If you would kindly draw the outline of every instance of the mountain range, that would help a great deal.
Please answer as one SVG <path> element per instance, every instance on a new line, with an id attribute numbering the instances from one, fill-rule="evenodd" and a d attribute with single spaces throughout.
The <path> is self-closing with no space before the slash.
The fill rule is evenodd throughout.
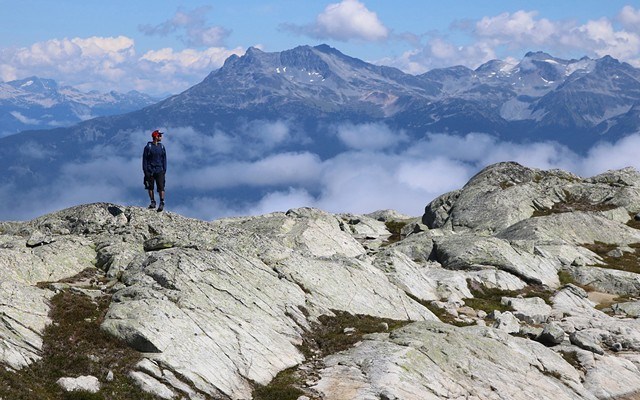
<path id="1" fill-rule="evenodd" d="M 340 133 L 341 126 L 384 126 L 407 146 L 425 138 L 430 132 L 457 135 L 480 132 L 508 141 L 520 143 L 549 140 L 557 142 L 578 153 L 585 152 L 601 140 L 614 141 L 636 132 L 640 121 L 640 70 L 610 57 L 565 60 L 540 52 L 527 53 L 519 62 L 490 61 L 473 70 L 462 66 L 436 69 L 420 75 L 407 74 L 395 68 L 371 64 L 344 54 L 326 45 L 298 47 L 280 52 L 266 52 L 250 47 L 243 56 L 230 56 L 221 68 L 211 72 L 203 81 L 179 94 L 129 113 L 91 119 L 72 126 L 48 130 L 33 130 L 0 139 L 0 192 L 36 196 L 36 188 L 52 184 L 76 164 L 90 169 L 96 158 L 120 155 L 128 166 L 125 175 L 136 175 L 140 150 L 152 130 L 159 128 L 166 130 L 165 140 L 189 155 L 173 162 L 174 181 L 195 181 L 207 171 L 224 167 L 233 162 L 251 162 L 280 154 L 309 154 L 326 161 L 350 148 Z M 235 202 L 254 201 L 268 193 L 268 189 L 293 187 L 295 183 L 280 180 L 278 184 L 264 185 L 259 188 L 228 184 L 224 187 L 216 186 L 216 196 Z M 206 197 L 208 181 L 202 178 L 199 184 L 181 188 L 174 201 Z M 127 176 L 119 197 L 110 201 L 123 201 L 140 196 L 138 180 Z M 75 173 L 73 184 L 95 183 L 95 176 L 81 178 Z M 356 145 L 375 140 L 365 132 L 357 138 Z M 314 196 L 312 182 L 305 188 Z M 70 185 L 66 180 L 55 185 Z"/>
<path id="2" fill-rule="evenodd" d="M 0 137 L 26 130 L 41 129 L 47 129 L 64 126 L 70 126 L 82 121 L 101 116 L 122 114 L 131 111 L 156 103 L 158 99 L 136 91 L 121 93 L 114 91 L 107 93 L 101 93 L 97 91 L 83 92 L 71 86 L 60 86 L 56 81 L 33 76 L 23 79 L 0 83 Z"/>

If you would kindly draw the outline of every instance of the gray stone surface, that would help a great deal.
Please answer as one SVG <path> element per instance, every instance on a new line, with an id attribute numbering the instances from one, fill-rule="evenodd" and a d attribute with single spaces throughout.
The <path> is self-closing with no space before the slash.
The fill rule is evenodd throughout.
<path id="1" fill-rule="evenodd" d="M 501 303 L 514 309 L 513 315 L 520 320 L 530 324 L 538 325 L 547 322 L 551 315 L 552 307 L 546 304 L 544 300 L 538 297 L 522 298 L 506 297 L 502 297 Z"/>
<path id="2" fill-rule="evenodd" d="M 507 311 L 502 313 L 498 312 L 494 312 L 495 322 L 493 323 L 493 327 L 501 331 L 508 333 L 518 333 L 520 330 L 520 321 L 511 311 Z"/>
<path id="3" fill-rule="evenodd" d="M 622 314 L 631 317 L 636 318 L 640 317 L 640 301 L 631 301 L 633 302 L 616 303 L 611 306 L 612 310 L 617 314 Z"/>
<path id="4" fill-rule="evenodd" d="M 328 399 L 370 399 L 379 398 L 411 400 L 457 398 L 492 399 L 530 399 L 533 393 L 537 399 L 597 399 L 580 383 L 581 375 L 557 354 L 538 343 L 484 327 L 459 328 L 435 322 L 424 322 L 411 324 L 388 335 L 370 335 L 360 346 L 326 358 L 320 381 L 313 387 Z M 469 354 L 474 354 L 472 362 L 469 358 Z"/>
<path id="5" fill-rule="evenodd" d="M 554 322 L 550 322 L 552 323 L 545 324 L 542 332 L 537 338 L 537 340 L 544 344 L 554 346 L 562 343 L 565 339 L 566 335 L 564 331 L 560 325 Z"/>
<path id="6" fill-rule="evenodd" d="M 57 383 L 64 390 L 68 392 L 81 391 L 92 393 L 97 393 L 100 389 L 101 386 L 99 381 L 96 377 L 92 376 L 80 376 L 75 378 L 69 377 L 65 377 L 58 379 Z"/>
<path id="7" fill-rule="evenodd" d="M 299 384 L 307 397 L 363 399 L 408 399 L 473 398 L 600 399 L 620 397 L 640 391 L 640 323 L 635 300 L 609 306 L 615 317 L 596 309 L 596 303 L 620 295 L 635 297 L 640 291 L 639 274 L 607 268 L 604 259 L 583 246 L 600 241 L 618 250 L 613 256 L 629 257 L 640 240 L 640 231 L 627 222 L 640 211 L 640 175 L 634 169 L 614 170 L 586 180 L 566 172 L 529 169 L 513 163 L 501 163 L 484 169 L 459 190 L 441 196 L 428 205 L 422 221 L 387 210 L 364 215 L 330 213 L 303 207 L 286 212 L 206 222 L 185 218 L 171 212 L 157 213 L 144 209 L 102 203 L 73 207 L 31 221 L 0 223 L 0 364 L 13 371 L 39 360 L 44 329 L 49 322 L 49 299 L 59 290 L 78 290 L 91 296 L 108 295 L 113 299 L 101 328 L 143 353 L 143 359 L 129 374 L 141 387 L 161 398 L 210 398 L 249 399 L 255 384 L 268 384 L 279 371 L 295 366 L 306 373 Z M 316 323 L 339 312 L 414 322 L 399 330 L 381 329 L 347 350 L 322 358 L 300 350 Z M 107 282 L 85 287 L 59 281 L 87 269 L 97 269 Z M 513 311 L 499 313 L 470 300 L 475 296 L 502 299 Z M 389 223 L 406 224 L 399 237 L 390 238 Z M 551 306 L 527 294 L 532 289 L 549 295 Z M 567 363 L 559 354 L 575 354 L 580 366 Z M 475 325 L 463 328 L 439 322 L 432 309 L 445 321 Z M 342 335 L 354 335 L 358 328 L 351 325 L 340 328 Z"/>

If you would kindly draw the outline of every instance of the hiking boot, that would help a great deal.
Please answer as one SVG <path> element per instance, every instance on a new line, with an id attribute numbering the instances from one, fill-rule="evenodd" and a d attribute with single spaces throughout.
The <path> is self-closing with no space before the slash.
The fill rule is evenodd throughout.
<path id="1" fill-rule="evenodd" d="M 148 209 L 152 209 L 156 208 L 156 203 L 155 201 L 151 201 L 150 206 L 149 204 Z"/>
<path id="2" fill-rule="evenodd" d="M 157 210 L 158 212 L 162 212 L 164 208 L 164 201 L 161 201 Z"/>

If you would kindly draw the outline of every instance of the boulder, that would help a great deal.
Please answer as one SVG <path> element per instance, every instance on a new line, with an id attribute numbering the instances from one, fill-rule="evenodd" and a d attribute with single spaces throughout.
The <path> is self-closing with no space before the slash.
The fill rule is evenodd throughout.
<path id="1" fill-rule="evenodd" d="M 607 293 L 623 296 L 634 296 L 640 293 L 640 275 L 635 273 L 614 269 L 591 266 L 574 266 L 566 269 L 572 279 L 576 284 L 588 286 L 596 290 Z"/>
<path id="2" fill-rule="evenodd" d="M 551 346 L 562 344 L 565 339 L 565 333 L 561 326 L 554 322 L 550 322 L 552 323 L 544 324 L 543 330 L 537 338 L 538 341 L 546 345 Z"/>
<path id="3" fill-rule="evenodd" d="M 632 302 L 616 303 L 610 306 L 614 313 L 619 314 L 625 315 L 629 317 L 637 318 L 640 317 L 640 301 L 630 301 Z"/>
<path id="4" fill-rule="evenodd" d="M 213 251 L 194 248 L 177 247 L 149 252 L 143 257 L 135 258 L 121 276 L 126 288 L 118 291 L 103 324 L 104 329 L 142 351 L 155 353 L 154 358 L 179 376 L 188 377 L 190 385 L 205 393 L 221 393 L 232 398 L 246 398 L 252 391 L 252 382 L 266 384 L 280 371 L 303 361 L 303 356 L 297 347 L 302 343 L 302 335 L 310 323 L 309 319 L 337 310 L 400 320 L 424 320 L 437 319 L 432 313 L 409 297 L 366 257 L 362 246 L 350 234 L 343 231 L 338 220 L 333 216 L 316 210 L 301 209 L 283 213 L 276 213 L 260 218 L 232 219 L 215 222 L 218 227 Z"/>
<path id="5" fill-rule="evenodd" d="M 502 313 L 494 311 L 493 317 L 494 315 L 495 321 L 493 327 L 501 331 L 508 333 L 518 333 L 520 330 L 520 321 L 512 312 L 508 311 Z"/>
<path id="6" fill-rule="evenodd" d="M 312 389 L 317 390 L 325 398 L 345 399 L 376 398 L 416 400 L 445 398 L 512 399 L 528 399 L 533 392 L 538 399 L 597 399 L 581 383 L 581 375 L 559 355 L 538 343 L 484 327 L 473 327 L 459 328 L 436 322 L 412 323 L 389 334 L 369 335 L 359 346 L 325 358 L 325 366 L 320 372 L 320 380 Z"/>
<path id="7" fill-rule="evenodd" d="M 514 311 L 512 311 L 513 315 L 520 320 L 529 324 L 543 324 L 551 317 L 552 307 L 546 304 L 544 300 L 538 297 L 522 298 L 506 297 L 502 297 L 501 302 L 503 304 L 511 307 Z"/>
<path id="8" fill-rule="evenodd" d="M 96 377 L 92 376 L 80 376 L 75 378 L 67 377 L 59 378 L 57 383 L 61 388 L 67 392 L 82 391 L 84 392 L 95 393 L 99 392 L 101 387 L 100 383 Z"/>
<path id="9" fill-rule="evenodd" d="M 15 281 L 0 281 L 0 330 L 0 362 L 10 369 L 17 370 L 27 366 L 33 362 L 40 359 L 40 351 L 43 345 L 42 336 L 44 329 L 50 322 L 48 315 L 49 309 L 48 300 L 53 296 L 52 292 L 23 284 Z"/>
<path id="10" fill-rule="evenodd" d="M 499 238 L 474 235 L 466 233 L 438 237 L 434 238 L 434 251 L 436 258 L 445 268 L 457 270 L 472 270 L 490 267 L 499 269 L 512 274 L 518 277 L 527 283 L 544 284 L 550 287 L 559 287 L 559 282 L 557 272 L 559 265 L 542 257 L 525 251 L 518 247 L 514 247 L 507 241 Z"/>

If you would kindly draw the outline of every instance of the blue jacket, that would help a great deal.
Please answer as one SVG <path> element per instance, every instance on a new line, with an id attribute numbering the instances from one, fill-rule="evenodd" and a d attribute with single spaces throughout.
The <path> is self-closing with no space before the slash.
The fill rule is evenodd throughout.
<path id="1" fill-rule="evenodd" d="M 166 151 L 162 143 L 155 144 L 152 142 L 148 142 L 143 151 L 142 166 L 145 175 L 148 175 L 161 172 L 166 173 L 167 168 Z"/>

